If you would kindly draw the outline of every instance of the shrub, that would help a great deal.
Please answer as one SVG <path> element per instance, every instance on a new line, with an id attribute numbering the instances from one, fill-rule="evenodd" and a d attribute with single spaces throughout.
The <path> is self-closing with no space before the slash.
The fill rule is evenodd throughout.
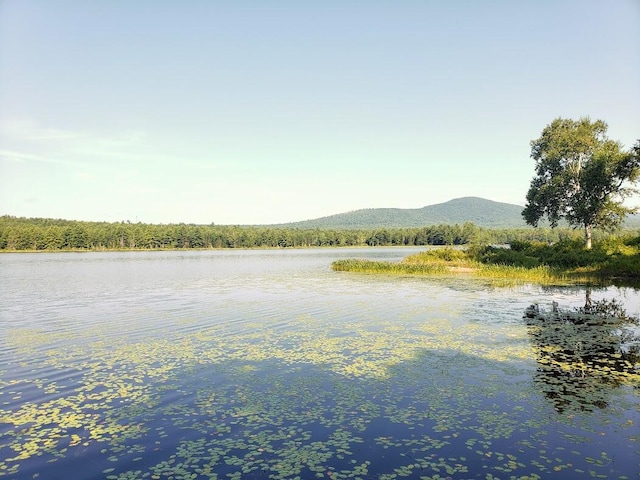
<path id="1" fill-rule="evenodd" d="M 477 260 L 485 264 L 504 265 L 529 268 L 537 267 L 541 265 L 539 259 L 533 256 L 529 255 L 526 248 L 522 250 L 517 250 L 487 246 L 475 250 L 473 254 Z M 518 248 L 524 248 L 524 245 L 518 245 Z M 522 242 L 523 244 L 528 242 Z"/>
<path id="2" fill-rule="evenodd" d="M 512 251 L 520 252 L 528 249 L 531 248 L 531 242 L 527 241 L 517 240 L 512 240 L 509 244 Z"/>
<path id="3" fill-rule="evenodd" d="M 402 262 L 408 264 L 430 262 L 442 262 L 456 264 L 464 264 L 468 263 L 470 257 L 467 251 L 459 249 L 449 248 L 437 248 L 420 252 L 409 256 L 404 259 Z"/>
<path id="4" fill-rule="evenodd" d="M 625 245 L 635 247 L 640 247 L 640 234 L 639 236 L 631 237 L 625 240 L 624 243 Z"/>

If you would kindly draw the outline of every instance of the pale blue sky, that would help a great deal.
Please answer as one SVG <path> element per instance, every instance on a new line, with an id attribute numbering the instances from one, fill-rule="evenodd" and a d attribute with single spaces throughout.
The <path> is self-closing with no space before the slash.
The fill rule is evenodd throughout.
<path id="1" fill-rule="evenodd" d="M 102 221 L 182 222 L 228 224 L 267 224 L 301 220 L 370 207 L 418 208 L 463 196 L 477 196 L 522 205 L 534 170 L 529 143 L 556 117 L 604 119 L 609 125 L 609 136 L 629 147 L 640 137 L 640 0 L 404 1 L 128 1 L 0 0 L 0 214 Z"/>

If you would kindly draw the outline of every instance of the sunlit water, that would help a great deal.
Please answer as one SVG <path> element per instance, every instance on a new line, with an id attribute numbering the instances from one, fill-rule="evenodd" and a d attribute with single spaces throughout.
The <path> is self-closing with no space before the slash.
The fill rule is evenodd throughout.
<path id="1" fill-rule="evenodd" d="M 532 302 L 549 309 L 554 301 L 567 310 L 585 304 L 585 288 L 499 287 L 468 278 L 433 279 L 389 277 L 333 272 L 329 266 L 334 259 L 356 257 L 398 260 L 417 249 L 338 249 L 166 252 L 0 254 L 0 476 L 13 479 L 326 478 L 412 478 L 637 478 L 640 470 L 640 395 L 637 364 L 594 364 L 585 353 L 578 366 L 557 361 L 558 350 L 584 350 L 585 331 L 598 345 L 601 336 L 616 348 L 597 354 L 623 360 L 637 330 L 619 326 L 605 333 L 580 326 L 558 333 L 556 326 L 529 325 L 522 314 Z M 592 300 L 619 299 L 630 316 L 640 313 L 640 295 L 636 290 L 612 288 L 591 291 Z"/>

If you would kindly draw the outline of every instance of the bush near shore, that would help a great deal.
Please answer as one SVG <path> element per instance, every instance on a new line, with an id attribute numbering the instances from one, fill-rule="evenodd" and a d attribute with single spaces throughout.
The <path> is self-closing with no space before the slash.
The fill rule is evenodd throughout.
<path id="1" fill-rule="evenodd" d="M 578 239 L 562 240 L 553 244 L 525 241 L 513 241 L 508 248 L 484 245 L 471 246 L 464 249 L 443 248 L 424 251 L 407 257 L 398 263 L 352 259 L 335 261 L 331 267 L 337 271 L 345 271 L 405 275 L 469 275 L 488 278 L 499 278 L 547 283 L 579 283 L 611 279 L 623 279 L 640 282 L 640 236 L 637 237 L 617 238 L 612 237 L 600 243 L 589 250 L 584 249 L 582 241 Z"/>

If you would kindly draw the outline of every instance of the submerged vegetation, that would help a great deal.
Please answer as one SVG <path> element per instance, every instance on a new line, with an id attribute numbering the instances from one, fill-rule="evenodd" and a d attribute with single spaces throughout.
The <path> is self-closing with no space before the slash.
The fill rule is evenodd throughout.
<path id="1" fill-rule="evenodd" d="M 563 240 L 554 244 L 513 240 L 509 248 L 492 246 L 474 246 L 464 249 L 445 248 L 428 250 L 409 256 L 397 263 L 352 259 L 338 260 L 331 265 L 335 271 L 344 271 L 406 275 L 445 275 L 464 274 L 487 278 L 533 281 L 543 283 L 584 283 L 606 279 L 640 281 L 640 237 L 629 237 L 623 238 L 610 238 L 591 249 L 586 250 L 578 239 Z"/>
<path id="2" fill-rule="evenodd" d="M 591 291 L 587 289 L 584 307 L 570 309 L 562 308 L 555 302 L 550 310 L 543 310 L 536 303 L 527 308 L 525 315 L 533 346 L 537 354 L 538 367 L 534 379 L 559 413 L 569 410 L 589 410 L 606 408 L 610 402 L 608 398 L 612 387 L 629 384 L 637 386 L 640 362 L 640 319 L 627 314 L 619 300 L 602 300 L 591 302 Z"/>
<path id="3" fill-rule="evenodd" d="M 271 479 L 390 480 L 497 479 L 631 478 L 637 473 L 640 367 L 637 326 L 617 302 L 592 301 L 588 289 L 583 311 L 544 307 L 556 288 L 489 289 L 436 281 L 371 282 L 330 274 L 305 283 L 299 263 L 275 274 L 272 261 L 277 253 L 248 275 L 231 270 L 214 278 L 199 261 L 160 258 L 135 265 L 138 276 L 121 275 L 126 256 L 115 255 L 114 276 L 100 282 L 106 262 L 87 262 L 75 255 L 55 256 L 55 268 L 39 269 L 40 263 L 17 254 L 2 272 L 7 285 L 2 312 L 13 319 L 3 329 L 2 352 L 8 360 L 0 370 L 0 478 L 22 480 L 38 478 L 173 479 Z M 468 252 L 443 247 L 437 256 L 443 268 L 465 269 Z M 83 277 L 55 283 L 66 262 L 82 266 Z M 31 280 L 9 281 L 27 264 L 33 265 Z M 422 253 L 404 262 L 418 270 Z M 524 306 L 540 302 L 522 320 Z M 155 255 L 135 254 L 148 260 Z M 28 297 L 21 292 L 29 284 Z"/>
<path id="4" fill-rule="evenodd" d="M 91 468 L 109 480 L 144 479 L 304 479 L 309 478 L 379 480 L 467 478 L 629 478 L 625 458 L 632 458 L 637 448 L 634 389 L 639 385 L 638 357 L 619 321 L 611 323 L 595 302 L 588 315 L 563 314 L 562 331 L 553 321 L 557 308 L 546 314 L 541 307 L 525 322 L 459 322 L 448 305 L 435 305 L 429 314 L 413 305 L 401 309 L 403 322 L 384 309 L 373 309 L 338 328 L 327 328 L 326 315 L 304 315 L 293 329 L 272 328 L 280 319 L 256 319 L 250 327 L 237 330 L 201 319 L 200 328 L 171 333 L 169 338 L 127 336 L 87 342 L 106 327 L 97 324 L 86 331 L 62 331 L 53 337 L 35 329 L 10 328 L 6 341 L 22 358 L 41 358 L 44 374 L 31 378 L 27 367 L 6 381 L 1 400 L 19 400 L 19 407 L 0 406 L 0 422 L 7 432 L 0 441 L 0 478 L 62 477 L 72 463 L 90 458 Z M 602 409 L 607 423 L 595 423 L 582 413 Z M 602 328 L 590 329 L 574 319 L 584 317 L 603 323 Z M 66 339 L 74 348 L 53 347 Z M 560 414 L 549 415 L 548 404 Z M 61 375 L 71 368 L 75 375 Z"/>

